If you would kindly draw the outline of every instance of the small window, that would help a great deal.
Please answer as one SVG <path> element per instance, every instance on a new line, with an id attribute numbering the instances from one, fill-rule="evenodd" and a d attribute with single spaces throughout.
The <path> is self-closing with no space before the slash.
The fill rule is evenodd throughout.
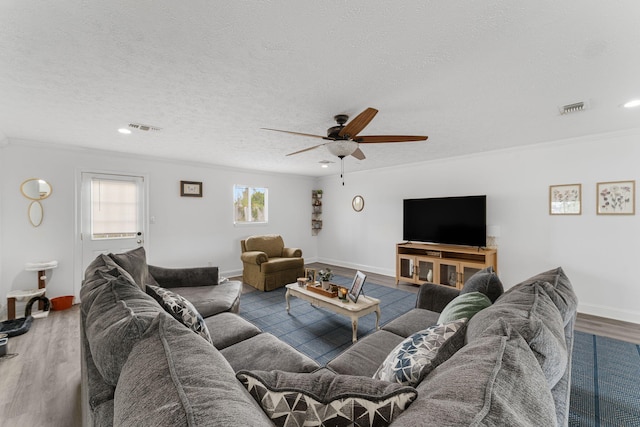
<path id="1" fill-rule="evenodd" d="M 91 215 L 92 239 L 133 238 L 139 230 L 138 205 L 139 201 L 138 186 L 137 181 L 131 181 L 110 179 L 94 178 L 91 181 L 91 202 L 92 206 Z"/>
<path id="2" fill-rule="evenodd" d="M 264 224 L 268 222 L 268 189 L 261 187 L 252 187 L 240 185 L 234 185 L 234 224 Z"/>

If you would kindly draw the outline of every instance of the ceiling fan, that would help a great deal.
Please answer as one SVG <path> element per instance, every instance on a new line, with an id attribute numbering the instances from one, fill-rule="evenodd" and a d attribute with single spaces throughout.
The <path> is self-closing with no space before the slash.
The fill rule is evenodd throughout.
<path id="1" fill-rule="evenodd" d="M 359 134 L 370 122 L 379 111 L 372 108 L 367 108 L 348 123 L 349 115 L 341 114 L 333 116 L 338 125 L 331 127 L 327 130 L 327 136 L 323 136 L 297 132 L 276 129 L 262 128 L 266 130 L 281 132 L 296 135 L 318 138 L 330 141 L 287 154 L 289 156 L 312 150 L 322 146 L 327 146 L 328 150 L 334 155 L 342 159 L 347 156 L 351 155 L 360 160 L 364 160 L 366 155 L 359 149 L 359 144 L 372 143 L 387 143 L 421 141 L 426 140 L 428 136 L 392 135 L 375 135 L 361 136 Z"/>

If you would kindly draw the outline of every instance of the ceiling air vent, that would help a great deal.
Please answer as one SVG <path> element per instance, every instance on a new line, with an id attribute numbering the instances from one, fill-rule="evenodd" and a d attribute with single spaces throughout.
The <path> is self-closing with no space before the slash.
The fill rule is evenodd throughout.
<path id="1" fill-rule="evenodd" d="M 585 102 L 580 102 L 576 103 L 570 104 L 560 107 L 560 113 L 563 115 L 567 114 L 581 111 L 586 110 L 587 106 Z"/>
<path id="2" fill-rule="evenodd" d="M 128 126 L 129 128 L 138 130 L 143 131 L 158 131 L 162 130 L 161 128 L 154 126 L 141 124 L 139 123 L 129 123 Z"/>

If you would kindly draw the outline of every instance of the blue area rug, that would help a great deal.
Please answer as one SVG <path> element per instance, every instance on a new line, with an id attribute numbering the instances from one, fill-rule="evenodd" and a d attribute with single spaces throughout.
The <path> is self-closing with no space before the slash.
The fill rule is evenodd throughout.
<path id="1" fill-rule="evenodd" d="M 600 426 L 640 426 L 640 346 L 609 338 L 576 331 L 572 359 L 572 377 L 569 425 L 585 427 Z"/>
<path id="2" fill-rule="evenodd" d="M 271 333 L 305 354 L 323 366 L 352 344 L 352 328 L 350 319 L 321 308 L 313 307 L 309 302 L 296 298 L 290 298 L 290 314 L 286 313 L 285 287 L 269 292 L 252 292 L 242 295 L 239 314 L 266 332 Z M 376 284 L 366 281 L 363 289 L 365 294 L 381 300 L 380 308 L 381 312 L 380 327 L 415 307 L 416 295 L 409 292 Z M 358 339 L 374 331 L 376 315 L 373 313 L 358 319 Z M 335 276 L 331 282 L 348 287 L 351 286 L 352 278 Z"/>

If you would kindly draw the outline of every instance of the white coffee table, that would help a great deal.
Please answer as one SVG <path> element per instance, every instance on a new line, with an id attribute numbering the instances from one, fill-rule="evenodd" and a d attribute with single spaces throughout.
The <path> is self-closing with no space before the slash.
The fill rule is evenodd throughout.
<path id="1" fill-rule="evenodd" d="M 285 295 L 287 312 L 290 313 L 290 303 L 289 298 L 292 296 L 302 299 L 311 303 L 312 305 L 325 308 L 336 313 L 350 318 L 352 323 L 352 340 L 355 344 L 357 340 L 357 335 L 358 319 L 363 316 L 372 313 L 376 313 L 376 330 L 379 330 L 380 310 L 380 300 L 362 295 L 358 299 L 357 304 L 350 300 L 344 301 L 336 297 L 331 298 L 306 289 L 305 287 L 301 287 L 296 283 L 286 285 L 287 291 Z"/>

